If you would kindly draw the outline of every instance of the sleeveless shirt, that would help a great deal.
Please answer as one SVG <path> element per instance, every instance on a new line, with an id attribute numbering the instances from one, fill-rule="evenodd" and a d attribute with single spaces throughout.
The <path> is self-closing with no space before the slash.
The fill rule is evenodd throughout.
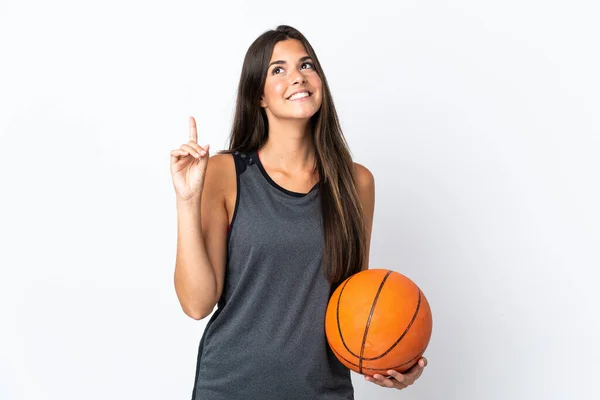
<path id="1" fill-rule="evenodd" d="M 324 327 L 325 313 L 332 289 L 324 274 L 322 265 L 324 244 L 318 182 L 307 194 L 288 191 L 270 179 L 255 151 L 246 154 L 232 153 L 235 163 L 237 191 L 235 208 L 227 238 L 227 259 L 223 292 L 216 310 L 208 321 L 200 341 L 192 400 L 348 400 L 354 398 L 350 372 L 333 354 L 327 343 Z"/>

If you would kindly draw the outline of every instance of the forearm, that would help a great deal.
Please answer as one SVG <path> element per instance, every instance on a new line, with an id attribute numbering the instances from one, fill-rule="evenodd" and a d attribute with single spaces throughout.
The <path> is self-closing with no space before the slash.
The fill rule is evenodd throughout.
<path id="1" fill-rule="evenodd" d="M 203 238 L 200 210 L 200 201 L 177 201 L 178 232 L 177 239 L 177 251 L 175 273 L 175 287 L 177 295 L 183 310 L 190 317 L 196 319 L 202 319 L 211 313 L 217 301 L 217 283 L 215 271 L 208 256 Z"/>

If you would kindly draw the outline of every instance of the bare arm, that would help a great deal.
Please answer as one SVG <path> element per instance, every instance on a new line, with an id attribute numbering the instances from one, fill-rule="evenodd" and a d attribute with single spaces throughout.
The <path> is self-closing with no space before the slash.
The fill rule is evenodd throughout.
<path id="1" fill-rule="evenodd" d="M 225 204 L 225 196 L 227 192 L 235 182 L 235 169 L 231 155 L 218 155 L 210 158 L 207 168 L 207 172 L 201 202 L 194 201 L 189 203 L 178 202 L 178 239 L 175 275 L 175 286 L 180 303 L 184 312 L 190 317 L 198 320 L 206 317 L 212 312 L 222 293 L 225 273 L 227 228 L 229 223 L 228 213 Z"/>
<path id="2" fill-rule="evenodd" d="M 371 172 L 367 168 L 360 164 L 354 162 L 355 172 L 355 177 L 360 200 L 363 208 L 365 228 L 366 238 L 367 244 L 364 264 L 362 269 L 365 270 L 369 268 L 369 260 L 371 236 L 374 212 L 375 198 L 375 191 L 374 178 Z"/>
<path id="3" fill-rule="evenodd" d="M 172 171 L 176 193 L 177 217 L 177 249 L 174 282 L 176 293 L 184 313 L 194 319 L 198 320 L 206 317 L 212 312 L 222 293 L 224 277 L 226 253 L 226 242 L 228 219 L 225 204 L 225 184 L 229 182 L 232 168 L 235 181 L 235 171 L 232 157 L 228 155 L 220 155 L 209 158 L 208 151 L 202 152 L 203 148 L 197 144 L 197 138 L 195 120 L 190 118 L 190 141 L 179 149 L 172 152 Z"/>

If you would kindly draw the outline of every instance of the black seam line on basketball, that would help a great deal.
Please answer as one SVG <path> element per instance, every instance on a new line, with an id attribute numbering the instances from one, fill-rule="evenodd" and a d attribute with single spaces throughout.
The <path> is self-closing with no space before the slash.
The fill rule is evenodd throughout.
<path id="1" fill-rule="evenodd" d="M 401 367 L 412 362 L 418 358 L 420 358 L 426 349 L 426 347 L 419 352 L 418 352 L 416 356 L 410 359 L 410 360 L 399 365 L 383 368 L 375 368 L 363 367 L 364 370 L 377 371 L 377 370 L 381 371 L 385 370 L 386 371 L 391 369 L 393 370 L 397 368 Z M 344 357 L 337 351 L 332 347 L 330 345 L 330 347 L 335 354 L 340 358 L 347 362 L 347 363 L 356 367 L 360 366 L 349 360 Z"/>
<path id="2" fill-rule="evenodd" d="M 344 339 L 342 334 L 341 327 L 339 319 L 339 312 L 340 304 L 343 292 L 345 288 L 345 287 L 348 283 L 354 276 L 353 274 L 343 285 L 339 295 L 336 310 L 336 318 L 338 330 L 342 343 L 347 351 L 351 354 L 356 357 L 358 357 L 358 355 L 351 351 L 347 345 Z"/>
<path id="3" fill-rule="evenodd" d="M 421 292 L 422 291 L 418 290 L 418 301 L 415 312 L 410 322 L 398 340 L 387 350 L 379 356 L 372 358 L 365 358 L 365 360 L 372 361 L 370 360 L 375 360 L 383 357 L 396 347 L 399 343 L 406 335 L 408 333 L 418 314 L 420 309 L 421 299 Z"/>
<path id="4" fill-rule="evenodd" d="M 371 321 L 379 296 L 384 285 L 386 281 L 392 272 L 390 269 L 384 277 L 379 287 L 375 297 L 373 301 L 365 329 L 361 347 L 361 351 L 359 359 L 359 368 L 361 374 L 362 372 L 362 368 L 364 351 L 366 343 L 366 340 L 370 326 Z"/>

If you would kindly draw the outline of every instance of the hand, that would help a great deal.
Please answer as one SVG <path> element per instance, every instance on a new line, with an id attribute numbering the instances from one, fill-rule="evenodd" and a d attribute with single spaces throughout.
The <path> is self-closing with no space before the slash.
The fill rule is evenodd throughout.
<path id="1" fill-rule="evenodd" d="M 209 144 L 203 147 L 198 145 L 197 140 L 196 120 L 191 116 L 189 119 L 189 142 L 182 145 L 179 149 L 171 150 L 170 167 L 174 186 L 178 199 L 185 200 L 189 200 L 194 197 L 199 197 L 203 187 L 209 154 Z"/>
<path id="2" fill-rule="evenodd" d="M 413 384 L 421 375 L 428 361 L 423 357 L 412 367 L 403 374 L 393 370 L 388 370 L 389 377 L 385 377 L 379 374 L 376 374 L 372 377 L 365 375 L 365 380 L 372 382 L 380 386 L 390 388 L 395 388 L 399 390 L 404 389 Z"/>

